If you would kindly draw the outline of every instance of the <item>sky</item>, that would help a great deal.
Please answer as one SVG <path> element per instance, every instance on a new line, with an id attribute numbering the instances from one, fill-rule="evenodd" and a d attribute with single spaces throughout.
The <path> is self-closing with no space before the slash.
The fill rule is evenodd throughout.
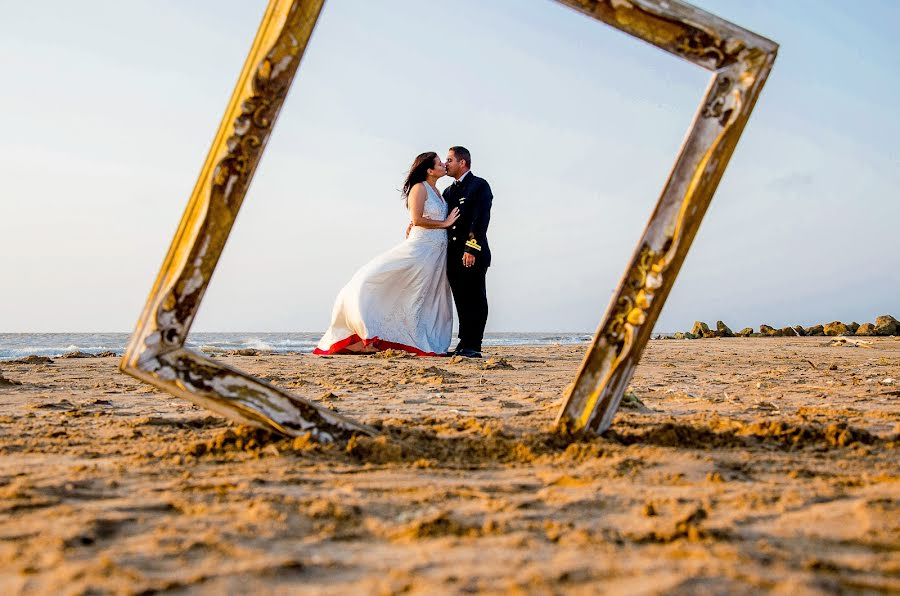
<path id="1" fill-rule="evenodd" d="M 602 317 L 665 181 L 711 75 L 701 69 L 549 0 L 459 0 L 453 3 L 404 0 L 328 0 L 195 322 L 195 331 L 321 331 L 327 327 L 335 294 L 359 266 L 402 240 L 408 218 L 398 191 L 415 154 L 462 143 L 473 152 L 473 172 L 489 181 L 495 197 L 489 234 L 494 262 L 487 276 L 490 311 L 487 331 L 593 331 Z M 4 74 L 0 111 L 5 116 L 0 151 L 0 332 L 131 331 L 177 226 L 266 5 L 261 0 L 89 0 L 84 2 L 0 0 L 0 65 Z M 900 38 L 895 33 L 900 4 L 892 1 L 702 0 L 695 4 L 781 44 L 778 58 L 657 324 L 656 331 L 688 330 L 694 320 L 724 320 L 732 327 L 872 320 L 879 314 L 900 315 L 900 114 L 895 106 L 900 93 Z"/>

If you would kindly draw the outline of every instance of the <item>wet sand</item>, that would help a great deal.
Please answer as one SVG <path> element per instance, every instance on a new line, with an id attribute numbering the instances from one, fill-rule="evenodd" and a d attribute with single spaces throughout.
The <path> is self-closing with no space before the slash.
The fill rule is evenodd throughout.
<path id="1" fill-rule="evenodd" d="M 633 380 L 633 395 L 606 436 L 569 444 L 548 432 L 585 346 L 495 349 L 499 367 L 485 368 L 486 362 L 432 358 L 320 357 L 297 355 L 222 358 L 233 365 L 384 430 L 384 437 L 354 439 L 346 449 L 281 438 L 233 424 L 118 373 L 116 358 L 58 359 L 52 364 L 0 363 L 0 385 L 0 587 L 4 592 L 81 593 L 175 591 L 317 593 L 717 593 L 885 593 L 900 592 L 900 340 L 868 337 L 865 347 L 830 347 L 828 337 L 652 341 Z"/>

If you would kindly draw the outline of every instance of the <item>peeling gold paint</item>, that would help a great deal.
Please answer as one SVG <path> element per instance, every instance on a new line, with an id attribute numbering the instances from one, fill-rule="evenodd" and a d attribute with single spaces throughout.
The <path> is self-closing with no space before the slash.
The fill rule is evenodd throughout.
<path id="1" fill-rule="evenodd" d="M 701 105 L 678 158 L 628 269 L 569 390 L 557 420 L 557 427 L 564 432 L 605 431 L 610 424 L 707 208 L 776 56 L 776 44 L 681 2 L 635 1 L 625 23 L 618 2 L 561 0 L 566 4 L 620 28 L 714 72 L 706 97 Z"/>
<path id="2" fill-rule="evenodd" d="M 322 0 L 271 0 L 211 149 L 148 302 L 120 366 L 123 371 L 167 391 L 243 423 L 255 425 L 289 435 L 309 434 L 324 442 L 348 439 L 354 433 L 376 434 L 374 430 L 318 406 L 184 348 L 186 337 L 295 73 L 322 6 Z"/>

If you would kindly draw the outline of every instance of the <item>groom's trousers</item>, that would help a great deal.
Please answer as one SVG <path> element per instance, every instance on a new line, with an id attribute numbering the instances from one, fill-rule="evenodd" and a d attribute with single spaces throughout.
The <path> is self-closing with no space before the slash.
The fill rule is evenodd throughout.
<path id="1" fill-rule="evenodd" d="M 459 322 L 458 336 L 459 340 L 458 347 L 480 351 L 488 314 L 488 304 L 486 290 L 486 276 L 487 268 L 478 266 L 468 267 L 463 266 L 461 255 L 459 259 L 451 259 L 448 265 L 447 273 L 457 311 Z"/>

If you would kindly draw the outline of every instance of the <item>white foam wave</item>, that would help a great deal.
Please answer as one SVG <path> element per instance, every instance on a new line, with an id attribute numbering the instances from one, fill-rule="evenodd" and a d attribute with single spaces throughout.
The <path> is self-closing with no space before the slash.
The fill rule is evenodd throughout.
<path id="1" fill-rule="evenodd" d="M 12 360 L 26 357 L 32 355 L 51 357 L 59 357 L 66 353 L 78 351 L 97 355 L 102 352 L 112 351 L 119 355 L 123 354 L 123 349 L 117 349 L 104 346 L 92 346 L 82 347 L 75 344 L 71 344 L 65 347 L 27 346 L 18 348 L 4 349 L 0 349 L 0 360 Z"/>
<path id="2" fill-rule="evenodd" d="M 119 355 L 123 353 L 130 335 L 123 333 L 99 334 L 0 334 L 0 360 L 11 360 L 33 355 L 56 357 L 68 352 L 79 351 L 95 354 L 106 351 L 112 351 Z M 283 333 L 201 333 L 190 335 L 187 342 L 188 348 L 213 351 L 251 348 L 266 352 L 282 353 L 289 352 L 310 353 L 315 347 L 322 333 L 301 332 Z M 593 335 L 586 333 L 488 333 L 483 342 L 485 346 L 533 346 L 563 344 L 577 344 L 590 341 Z"/>

